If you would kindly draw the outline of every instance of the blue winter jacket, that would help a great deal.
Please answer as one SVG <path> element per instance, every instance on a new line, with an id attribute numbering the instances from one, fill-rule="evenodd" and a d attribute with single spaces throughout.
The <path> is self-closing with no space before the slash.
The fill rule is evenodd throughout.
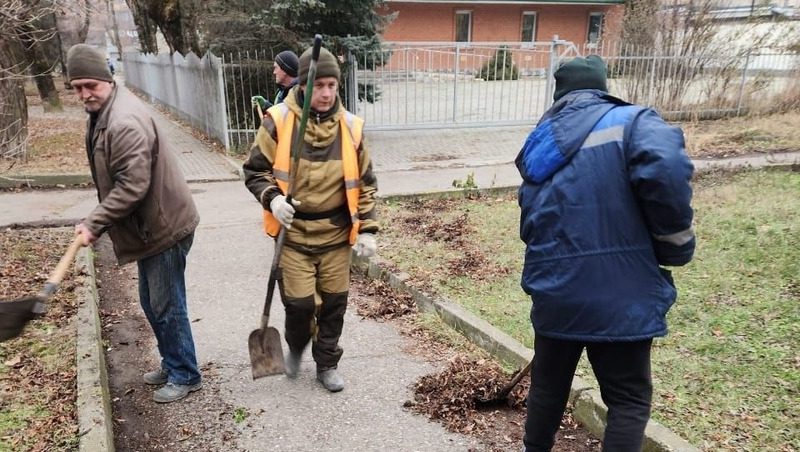
<path id="1" fill-rule="evenodd" d="M 665 123 L 655 111 L 629 104 L 598 90 L 579 90 L 567 94 L 545 114 L 527 139 L 516 160 L 523 182 L 519 190 L 519 203 L 521 210 L 520 235 L 527 245 L 521 286 L 532 298 L 531 318 L 536 334 L 554 338 L 592 342 L 605 341 L 636 341 L 667 334 L 666 313 L 677 297 L 669 270 L 659 267 L 687 264 L 691 259 L 696 245 L 692 228 L 691 185 L 693 166 L 685 152 L 682 131 Z"/>

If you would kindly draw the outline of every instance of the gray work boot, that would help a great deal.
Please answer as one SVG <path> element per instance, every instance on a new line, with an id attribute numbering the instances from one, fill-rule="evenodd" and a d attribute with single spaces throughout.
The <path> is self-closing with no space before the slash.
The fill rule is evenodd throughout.
<path id="1" fill-rule="evenodd" d="M 293 379 L 297 377 L 299 370 L 301 360 L 302 356 L 302 352 L 298 353 L 291 351 L 286 355 L 285 360 L 285 374 L 288 378 Z"/>
<path id="2" fill-rule="evenodd" d="M 158 403 L 167 403 L 176 401 L 185 398 L 189 393 L 197 391 L 202 388 L 202 382 L 199 382 L 193 385 L 181 385 L 168 382 L 165 386 L 154 392 L 153 397 L 154 401 Z"/>
<path id="3" fill-rule="evenodd" d="M 168 375 L 166 371 L 162 369 L 158 369 L 158 370 L 147 372 L 143 375 L 143 379 L 146 384 L 151 385 L 162 385 L 167 383 Z"/>
<path id="4" fill-rule="evenodd" d="M 333 368 L 317 370 L 317 378 L 322 384 L 325 388 L 331 392 L 338 392 L 344 389 L 344 381 L 336 368 Z"/>

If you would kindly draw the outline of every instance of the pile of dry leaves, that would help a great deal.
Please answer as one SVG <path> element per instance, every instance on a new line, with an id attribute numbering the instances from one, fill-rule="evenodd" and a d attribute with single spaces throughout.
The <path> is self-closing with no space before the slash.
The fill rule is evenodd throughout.
<path id="1" fill-rule="evenodd" d="M 479 433 L 493 427 L 491 412 L 481 416 L 475 402 L 494 398 L 509 381 L 511 377 L 505 374 L 497 363 L 490 360 L 469 358 L 458 354 L 441 373 L 423 376 L 415 386 L 415 399 L 405 404 L 415 411 L 442 422 L 448 429 L 461 433 Z M 509 394 L 506 406 L 500 408 L 524 411 L 524 400 L 529 385 L 527 376 Z"/>
<path id="2" fill-rule="evenodd" d="M 362 280 L 354 287 L 356 293 L 351 299 L 356 305 L 358 314 L 364 318 L 379 319 L 394 319 L 417 312 L 416 303 L 410 295 L 393 290 L 388 284 L 378 280 Z"/>
<path id="3" fill-rule="evenodd" d="M 75 330 L 72 321 L 76 310 L 75 283 L 73 275 L 68 274 L 49 304 L 48 313 L 41 319 L 31 322 L 19 337 L 0 343 L 0 445 L 0 449 L 19 450 L 77 450 L 78 433 L 76 407 Z M 0 300 L 7 301 L 31 295 L 39 291 L 69 243 L 72 231 L 68 229 L 7 229 L 0 232 Z"/>

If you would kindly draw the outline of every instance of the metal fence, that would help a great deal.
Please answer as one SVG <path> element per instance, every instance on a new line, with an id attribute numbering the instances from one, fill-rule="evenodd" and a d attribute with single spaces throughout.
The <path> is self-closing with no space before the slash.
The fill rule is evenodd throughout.
<path id="1" fill-rule="evenodd" d="M 552 62 L 558 58 L 556 46 L 548 42 L 524 43 L 425 43 L 389 43 L 380 51 L 360 55 L 355 59 L 359 69 L 355 72 L 357 103 L 355 112 L 366 120 L 367 127 L 373 130 L 434 127 L 485 127 L 502 125 L 529 124 L 543 112 L 550 103 L 552 84 L 548 77 Z"/>
<path id="2" fill-rule="evenodd" d="M 370 53 L 345 56 L 348 70 L 343 80 L 346 108 L 365 118 L 367 130 L 504 126 L 534 123 L 551 104 L 554 87 L 553 72 L 564 60 L 593 53 L 601 55 L 609 65 L 609 92 L 626 100 L 656 108 L 669 119 L 715 117 L 773 110 L 788 98 L 800 103 L 800 55 L 794 53 L 731 48 L 727 51 L 685 53 L 650 50 L 623 44 L 604 44 L 580 47 L 555 38 L 551 41 L 531 43 L 386 43 L 381 50 Z M 202 60 L 191 54 L 186 57 L 127 55 L 123 58 L 128 82 L 159 102 L 168 105 L 198 128 L 219 139 L 229 149 L 243 150 L 252 142 L 260 120 L 250 103 L 251 96 L 258 94 L 268 98 L 276 91 L 272 74 L 273 51 L 252 51 L 226 54 L 221 58 L 208 54 Z"/>
<path id="3" fill-rule="evenodd" d="M 599 46 L 585 46 L 572 50 L 576 54 L 599 54 L 607 62 L 609 74 L 609 91 L 627 101 L 653 107 L 668 119 L 709 118 L 766 112 L 778 109 L 789 98 L 793 98 L 794 102 L 800 102 L 800 53 L 767 49 L 739 48 L 732 46 L 715 47 L 698 51 L 688 52 L 681 48 L 669 50 L 644 48 L 622 43 L 605 43 Z M 561 57 L 571 57 L 571 51 Z"/>
<path id="4" fill-rule="evenodd" d="M 261 123 L 257 110 L 251 105 L 251 96 L 259 95 L 271 100 L 276 92 L 277 88 L 273 74 L 274 50 L 257 50 L 226 53 L 222 55 L 223 68 L 222 72 L 226 101 L 225 106 L 228 119 L 229 149 L 244 151 L 253 141 L 257 130 Z"/>
<path id="5" fill-rule="evenodd" d="M 390 43 L 380 52 L 360 56 L 356 74 L 359 100 L 355 112 L 365 118 L 369 129 L 391 129 L 437 127 L 480 127 L 534 123 L 552 102 L 554 80 L 551 75 L 561 62 L 579 56 L 598 54 L 606 60 L 609 70 L 609 92 L 626 100 L 653 107 L 670 119 L 701 118 L 768 111 L 781 103 L 788 91 L 800 97 L 800 57 L 797 53 L 729 47 L 722 51 L 718 49 L 688 53 L 679 48 L 669 51 L 650 49 L 617 43 L 578 46 L 556 38 L 552 41 L 532 43 Z M 372 59 L 380 63 L 372 70 L 364 69 Z M 377 100 L 366 99 L 373 91 Z"/>

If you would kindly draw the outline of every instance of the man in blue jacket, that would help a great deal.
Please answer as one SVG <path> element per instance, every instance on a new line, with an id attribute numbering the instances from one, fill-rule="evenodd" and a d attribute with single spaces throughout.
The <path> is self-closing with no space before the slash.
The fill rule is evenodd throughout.
<path id="1" fill-rule="evenodd" d="M 555 102 L 528 137 L 515 162 L 524 180 L 518 192 L 521 211 L 520 238 L 527 244 L 521 285 L 532 300 L 531 319 L 535 332 L 534 355 L 524 443 L 526 451 L 550 451 L 565 408 L 576 366 L 585 347 L 609 414 L 603 442 L 605 451 L 640 451 L 651 405 L 652 391 L 650 352 L 653 338 L 667 335 L 666 314 L 677 294 L 670 272 L 662 266 L 681 266 L 691 261 L 695 246 L 691 206 L 693 165 L 685 153 L 683 131 L 664 122 L 654 110 L 629 104 L 606 93 L 606 66 L 598 55 L 572 59 L 556 71 Z"/>

